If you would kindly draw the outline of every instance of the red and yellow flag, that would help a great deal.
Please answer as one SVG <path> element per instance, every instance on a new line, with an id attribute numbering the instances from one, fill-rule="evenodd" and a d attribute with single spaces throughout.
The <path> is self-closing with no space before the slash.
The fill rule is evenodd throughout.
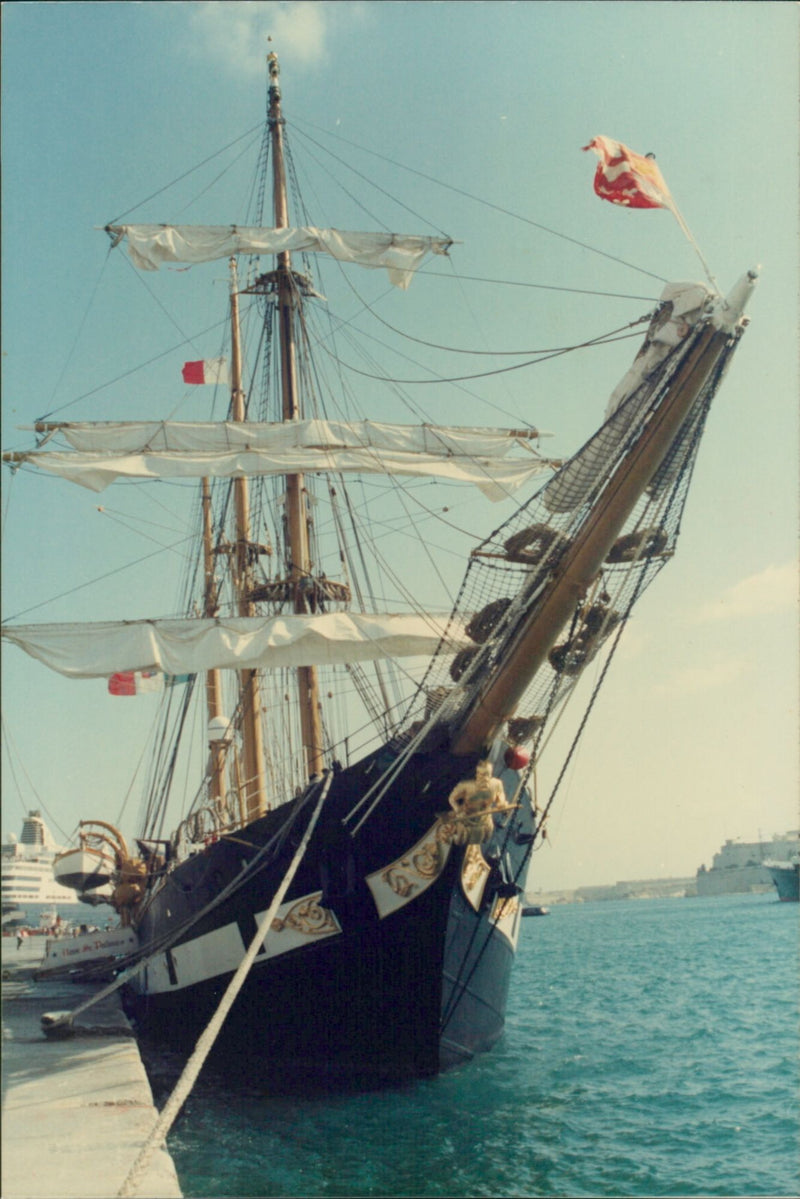
<path id="1" fill-rule="evenodd" d="M 635 153 L 623 144 L 604 136 L 598 136 L 582 149 L 594 151 L 600 160 L 594 177 L 594 190 L 597 195 L 613 203 L 633 208 L 665 208 L 674 211 L 672 198 L 654 158 Z"/>

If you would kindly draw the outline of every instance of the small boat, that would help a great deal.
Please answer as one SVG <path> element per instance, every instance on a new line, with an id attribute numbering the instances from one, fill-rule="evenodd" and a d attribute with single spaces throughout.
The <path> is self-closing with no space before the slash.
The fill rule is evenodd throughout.
<path id="1" fill-rule="evenodd" d="M 37 446 L 3 456 L 14 469 L 57 476 L 97 492 L 114 480 L 181 483 L 167 490 L 175 506 L 195 486 L 194 550 L 180 617 L 2 627 L 5 640 L 70 678 L 103 679 L 114 696 L 159 690 L 162 718 L 135 846 L 107 824 L 113 906 L 136 940 L 141 969 L 129 978 L 127 1000 L 139 1028 L 179 1049 L 191 1050 L 232 980 L 240 987 L 220 1033 L 219 1048 L 278 1071 L 377 1080 L 423 1076 L 466 1062 L 501 1037 L 531 855 L 543 839 L 555 792 L 539 805 L 532 777 L 556 720 L 577 696 L 590 708 L 636 600 L 672 557 L 709 406 L 739 344 L 756 272 L 747 272 L 725 297 L 712 284 L 674 283 L 640 315 L 642 343 L 592 436 L 566 460 L 545 458 L 532 414 L 510 428 L 398 421 L 408 366 L 381 374 L 365 344 L 357 365 L 348 360 L 352 323 L 327 311 L 333 294 L 348 301 L 352 271 L 365 267 L 376 315 L 384 290 L 407 290 L 424 258 L 449 254 L 450 236 L 344 231 L 291 222 L 293 180 L 276 55 L 268 55 L 268 97 L 252 223 L 190 226 L 109 223 L 105 231 L 141 271 L 175 270 L 147 285 L 219 296 L 217 260 L 228 260 L 226 356 L 184 364 L 184 382 L 222 387 L 223 411 L 213 420 L 36 421 Z M 86 851 L 63 859 L 63 871 L 83 884 L 107 875 L 109 862 Z M 449 496 L 470 487 L 502 513 L 452 519 Z M 444 579 L 457 534 L 466 550 L 455 575 Z M 194 729 L 195 775 L 178 743 Z M 416 488 L 421 479 L 437 481 L 433 508 Z M 598 674 L 590 696 L 577 685 L 591 663 Z M 427 521 L 435 511 L 442 535 L 432 541 Z M 348 380 L 368 377 L 357 396 Z"/>
<path id="2" fill-rule="evenodd" d="M 83 898 L 84 894 L 109 885 L 118 867 L 118 845 L 109 837 L 109 827 L 101 822 L 88 822 L 81 821 L 78 847 L 65 850 L 56 855 L 53 864 L 53 875 L 60 885 L 76 891 Z"/>
<path id="3" fill-rule="evenodd" d="M 96 968 L 99 964 L 110 965 L 134 952 L 137 947 L 137 939 L 133 930 L 120 928 L 109 929 L 90 928 L 84 925 L 73 929 L 71 935 L 47 939 L 44 958 L 36 973 L 37 979 L 59 975 L 72 975 L 83 972 L 88 967 Z"/>
<path id="4" fill-rule="evenodd" d="M 522 917 L 536 917 L 550 915 L 548 907 L 540 905 L 525 905 L 522 910 Z"/>

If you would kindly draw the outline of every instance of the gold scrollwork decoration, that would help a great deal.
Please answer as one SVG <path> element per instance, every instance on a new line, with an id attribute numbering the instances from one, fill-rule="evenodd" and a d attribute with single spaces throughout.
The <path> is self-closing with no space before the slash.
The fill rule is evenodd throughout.
<path id="1" fill-rule="evenodd" d="M 405 898 L 418 888 L 421 883 L 428 883 L 437 877 L 443 868 L 446 855 L 442 844 L 447 838 L 441 821 L 437 821 L 433 834 L 420 845 L 415 847 L 401 859 L 391 864 L 382 871 L 381 878 L 398 895 Z"/>
<path id="2" fill-rule="evenodd" d="M 520 906 L 517 897 L 497 897 L 492 914 L 492 919 L 497 923 L 506 918 L 512 917 Z"/>
<path id="3" fill-rule="evenodd" d="M 320 894 L 297 901 L 289 910 L 283 919 L 277 918 L 273 920 L 271 928 L 278 932 L 288 928 L 304 935 L 313 936 L 324 935 L 339 932 L 338 927 L 332 918 L 330 912 L 319 904 Z"/>
<path id="4" fill-rule="evenodd" d="M 401 868 L 405 864 L 401 862 L 400 866 L 394 864 L 386 868 L 382 873 L 382 878 L 387 885 L 400 897 L 405 898 L 409 896 L 413 891 L 417 889 L 418 885 L 409 879 L 405 874 L 401 873 Z"/>

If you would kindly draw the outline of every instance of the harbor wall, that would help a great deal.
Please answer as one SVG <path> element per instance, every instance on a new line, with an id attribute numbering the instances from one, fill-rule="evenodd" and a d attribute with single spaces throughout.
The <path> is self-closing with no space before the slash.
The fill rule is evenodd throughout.
<path id="1" fill-rule="evenodd" d="M 75 1021 L 75 1036 L 64 1040 L 46 1040 L 41 1030 L 41 1016 L 47 1011 L 70 1011 L 101 988 L 99 983 L 77 984 L 62 980 L 33 981 L 34 969 L 41 963 L 45 937 L 30 937 L 18 947 L 16 936 L 2 936 L 2 1012 L 3 1034 L 2 1077 L 2 1199 L 102 1199 L 117 1195 L 159 1116 L 133 1033 L 116 992 L 85 1011 Z M 165 1147 L 157 1150 L 135 1194 L 153 1199 L 179 1199 L 182 1193 L 172 1160 Z"/>

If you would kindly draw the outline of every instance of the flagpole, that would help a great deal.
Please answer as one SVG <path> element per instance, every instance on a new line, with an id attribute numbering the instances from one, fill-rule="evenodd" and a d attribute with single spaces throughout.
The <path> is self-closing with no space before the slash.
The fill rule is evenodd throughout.
<path id="1" fill-rule="evenodd" d="M 722 293 L 695 238 L 672 196 L 652 153 L 641 155 L 632 151 L 622 143 L 599 134 L 582 150 L 595 152 L 600 161 L 595 174 L 594 191 L 601 198 L 627 207 L 644 208 L 664 208 L 671 212 L 699 259 L 716 295 L 721 298 Z"/>
<path id="2" fill-rule="evenodd" d="M 666 206 L 675 218 L 679 226 L 700 260 L 707 277 L 717 295 L 721 297 L 722 294 L 717 281 L 712 273 L 708 264 L 696 240 L 671 194 L 667 191 L 666 198 L 668 202 Z"/>

